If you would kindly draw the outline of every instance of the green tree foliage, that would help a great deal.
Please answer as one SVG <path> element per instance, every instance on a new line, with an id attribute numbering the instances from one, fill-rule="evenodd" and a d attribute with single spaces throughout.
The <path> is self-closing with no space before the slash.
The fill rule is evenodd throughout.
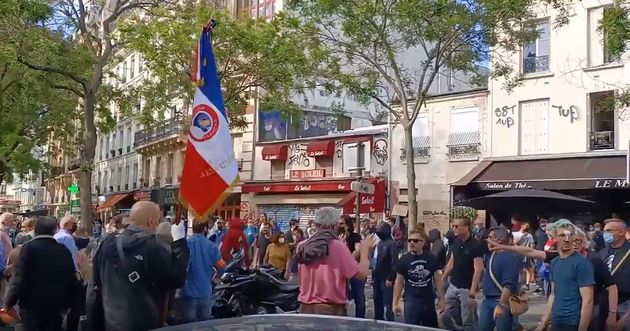
<path id="1" fill-rule="evenodd" d="M 51 13 L 48 7 L 29 0 L 7 0 L 0 3 L 0 183 L 13 180 L 14 176 L 25 177 L 31 172 L 36 172 L 45 167 L 49 157 L 54 157 L 55 150 L 44 148 L 52 135 L 65 139 L 72 128 L 71 123 L 76 117 L 77 97 L 68 91 L 55 89 L 55 85 L 61 83 L 48 73 L 32 71 L 17 61 L 20 48 L 32 40 L 24 40 L 21 35 L 13 32 L 24 22 L 36 22 L 48 18 Z"/>
<path id="2" fill-rule="evenodd" d="M 190 79 L 194 54 L 201 28 L 214 18 L 218 24 L 213 31 L 213 43 L 231 127 L 238 128 L 248 125 L 242 116 L 249 99 L 259 99 L 263 109 L 280 111 L 287 115 L 301 113 L 300 107 L 291 101 L 291 95 L 312 84 L 308 79 L 317 68 L 317 59 L 305 52 L 306 46 L 301 34 L 296 31 L 296 21 L 290 20 L 281 15 L 271 21 L 257 20 L 244 16 L 236 17 L 221 9 L 196 1 L 185 1 L 177 5 L 165 5 L 154 9 L 150 20 L 134 16 L 119 28 L 128 42 L 128 48 L 142 53 L 146 64 L 152 76 L 134 90 L 127 90 L 126 94 L 135 93 L 146 102 L 144 117 L 149 120 L 155 117 L 155 112 L 180 108 L 187 109 L 192 100 L 194 89 Z M 184 107 L 178 107 L 177 103 L 183 103 Z M 128 100 L 136 99 L 127 95 Z"/>
<path id="3" fill-rule="evenodd" d="M 96 145 L 97 125 L 112 125 L 108 108 L 115 91 L 102 85 L 107 68 L 121 51 L 126 43 L 117 30 L 117 25 L 136 11 L 147 11 L 171 0 L 98 0 L 94 1 L 82 0 L 9 0 L 21 2 L 23 8 L 39 8 L 50 15 L 31 20 L 17 20 L 17 25 L 9 32 L 21 41 L 17 56 L 17 61 L 33 71 L 48 74 L 57 90 L 74 94 L 78 103 L 80 115 L 75 123 L 77 130 L 75 138 L 79 141 L 78 154 L 82 162 L 79 174 L 79 180 L 81 207 L 81 217 L 85 222 L 85 226 L 90 227 L 92 219 L 92 172 Z"/>
<path id="4" fill-rule="evenodd" d="M 431 97 L 431 89 L 442 68 L 447 67 L 456 72 L 467 74 L 473 82 L 480 75 L 479 63 L 491 63 L 490 77 L 506 77 L 508 82 L 518 82 L 519 74 L 512 63 L 503 62 L 507 55 L 517 54 L 523 44 L 534 39 L 538 33 L 530 24 L 535 17 L 534 6 L 547 6 L 558 11 L 556 26 L 566 23 L 570 15 L 563 1 L 553 0 L 538 2 L 523 0 L 506 1 L 502 0 L 463 1 L 441 0 L 353 0 L 289 0 L 289 10 L 300 18 L 302 30 L 314 47 L 311 52 L 327 57 L 321 74 L 338 87 L 362 98 L 366 102 L 373 101 L 392 114 L 398 124 L 403 127 L 407 172 L 409 215 L 411 222 L 417 222 L 417 208 L 412 128 L 427 99 Z"/>
<path id="5" fill-rule="evenodd" d="M 614 5 L 606 10 L 605 10 L 602 18 L 599 23 L 599 30 L 603 32 L 605 39 L 605 46 L 610 53 L 615 57 L 621 56 L 628 48 L 628 43 L 630 40 L 630 8 L 627 6 L 626 1 L 619 0 L 615 0 Z"/>

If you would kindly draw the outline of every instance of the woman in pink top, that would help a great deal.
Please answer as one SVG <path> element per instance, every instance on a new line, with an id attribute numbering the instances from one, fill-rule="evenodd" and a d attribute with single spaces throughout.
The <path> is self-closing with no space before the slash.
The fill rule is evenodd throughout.
<path id="1" fill-rule="evenodd" d="M 335 208 L 325 207 L 316 211 L 314 223 L 317 230 L 311 237 L 298 245 L 296 256 L 298 263 L 298 269 L 300 292 L 298 299 L 301 313 L 346 316 L 347 288 L 347 280 L 354 277 L 365 282 L 369 271 L 369 250 L 373 243 L 372 236 L 368 236 L 360 245 L 360 263 L 356 262 L 346 244 L 337 238 L 336 231 L 339 224 L 340 214 Z"/>

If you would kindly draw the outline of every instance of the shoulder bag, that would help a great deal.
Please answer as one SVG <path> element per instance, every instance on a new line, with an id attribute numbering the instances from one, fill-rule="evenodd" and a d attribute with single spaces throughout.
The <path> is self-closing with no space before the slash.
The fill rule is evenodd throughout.
<path id="1" fill-rule="evenodd" d="M 614 275 L 618 270 L 623 265 L 627 258 L 630 254 L 630 249 L 628 249 L 625 254 L 619 262 L 614 268 L 611 272 L 611 275 Z"/>
<path id="2" fill-rule="evenodd" d="M 521 290 L 518 295 L 514 295 L 510 296 L 509 300 L 509 304 L 510 310 L 513 316 L 519 316 L 523 314 L 528 311 L 529 307 L 528 301 L 529 301 L 527 293 Z M 498 287 L 502 292 L 503 288 L 497 280 L 494 275 L 492 271 L 492 261 L 495 253 L 492 253 L 489 263 L 488 267 L 488 271 L 491 278 L 497 287 Z"/>

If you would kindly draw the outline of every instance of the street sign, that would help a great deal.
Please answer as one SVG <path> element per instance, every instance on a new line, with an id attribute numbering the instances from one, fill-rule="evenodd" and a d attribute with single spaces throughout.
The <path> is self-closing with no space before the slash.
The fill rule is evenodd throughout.
<path id="1" fill-rule="evenodd" d="M 73 214 L 79 214 L 80 212 L 80 199 L 70 200 L 70 213 Z"/>
<path id="2" fill-rule="evenodd" d="M 77 183 L 73 183 L 69 186 L 68 186 L 67 190 L 72 194 L 74 194 L 78 192 L 79 191 L 79 187 L 75 184 Z"/>
<path id="3" fill-rule="evenodd" d="M 351 189 L 352 191 L 364 194 L 374 194 L 375 190 L 375 186 L 376 185 L 367 183 L 359 182 L 352 182 L 351 185 Z"/>

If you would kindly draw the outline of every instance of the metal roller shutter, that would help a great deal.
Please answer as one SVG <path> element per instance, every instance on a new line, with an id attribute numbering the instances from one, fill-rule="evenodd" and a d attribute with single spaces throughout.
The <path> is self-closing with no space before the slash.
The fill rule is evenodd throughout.
<path id="1" fill-rule="evenodd" d="M 307 227 L 309 221 L 314 220 L 315 212 L 320 208 L 329 206 L 327 205 L 259 205 L 258 209 L 260 213 L 265 213 L 269 219 L 276 221 L 278 227 L 283 231 L 289 231 L 289 221 L 296 218 L 299 222 L 299 227 L 305 230 Z M 330 206 L 335 208 L 341 213 L 341 209 L 337 206 Z"/>

